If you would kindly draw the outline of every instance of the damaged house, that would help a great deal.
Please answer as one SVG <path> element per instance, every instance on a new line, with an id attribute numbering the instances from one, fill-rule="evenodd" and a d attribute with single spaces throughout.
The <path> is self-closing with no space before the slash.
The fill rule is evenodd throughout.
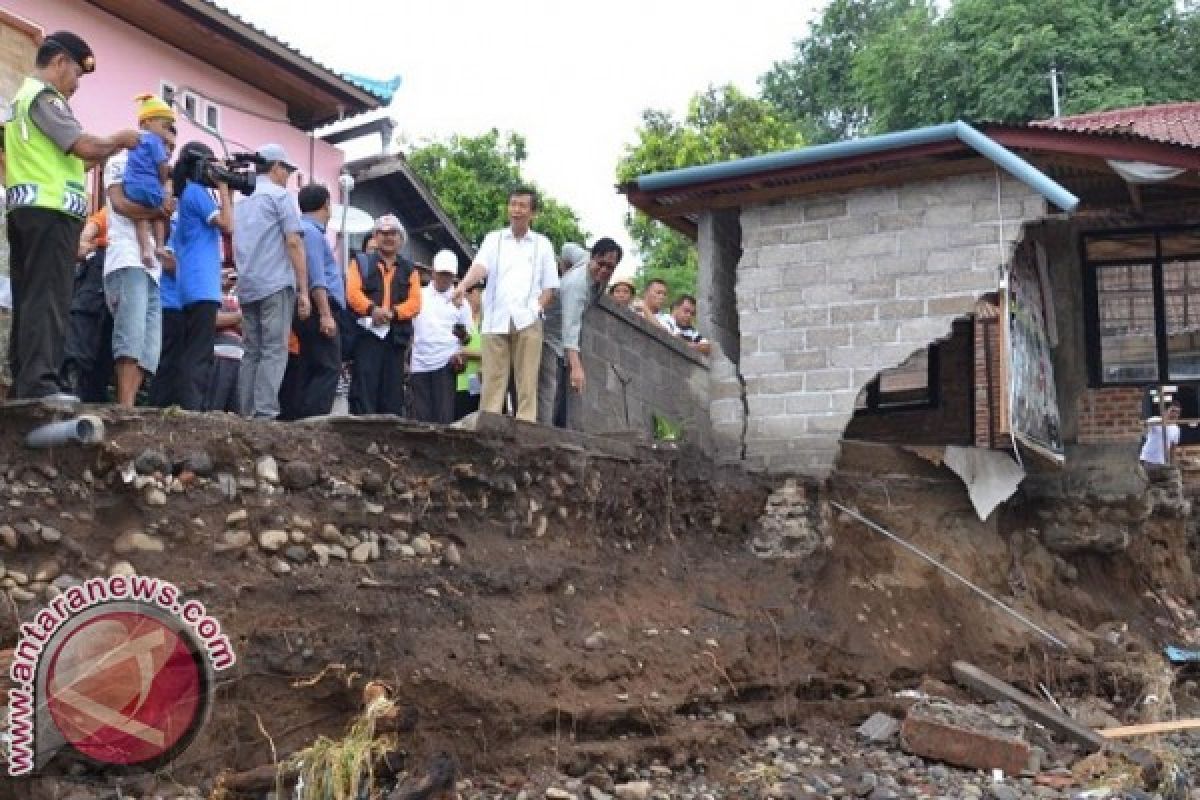
<path id="1" fill-rule="evenodd" d="M 698 241 L 701 330 L 715 342 L 709 380 L 708 417 L 713 455 L 720 462 L 823 480 L 831 474 L 847 440 L 908 445 L 951 466 L 967 483 L 982 517 L 1020 485 L 1033 496 L 1065 497 L 1085 490 L 1116 498 L 1145 489 L 1136 461 L 1151 390 L 1166 386 L 1182 402 L 1184 419 L 1200 417 L 1200 103 L 1184 103 L 1093 114 L 1027 124 L 948 124 L 643 176 L 621 188 L 637 208 Z"/>

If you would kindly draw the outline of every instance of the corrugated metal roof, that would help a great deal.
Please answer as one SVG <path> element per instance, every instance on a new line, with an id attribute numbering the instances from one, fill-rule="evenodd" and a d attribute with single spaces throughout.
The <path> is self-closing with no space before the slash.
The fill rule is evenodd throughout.
<path id="1" fill-rule="evenodd" d="M 1029 126 L 1095 133 L 1118 133 L 1131 134 L 1157 141 L 1196 147 L 1200 147 L 1200 102 L 1181 102 L 1175 103 L 1117 109 L 1031 122 Z"/>

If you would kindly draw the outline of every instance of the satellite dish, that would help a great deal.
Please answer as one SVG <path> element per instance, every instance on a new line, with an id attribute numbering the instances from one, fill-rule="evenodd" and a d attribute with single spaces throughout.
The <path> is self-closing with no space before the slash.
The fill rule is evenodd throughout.
<path id="1" fill-rule="evenodd" d="M 351 235 L 367 233 L 373 229 L 374 221 L 370 214 L 359 208 L 352 206 L 344 206 L 340 204 L 333 204 L 328 228 L 337 233 L 344 232 Z"/>

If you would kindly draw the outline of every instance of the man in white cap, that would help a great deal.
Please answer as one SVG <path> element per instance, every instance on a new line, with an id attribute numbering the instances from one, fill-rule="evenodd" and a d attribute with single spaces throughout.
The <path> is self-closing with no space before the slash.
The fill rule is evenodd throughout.
<path id="1" fill-rule="evenodd" d="M 239 376 L 239 410 L 244 416 L 273 419 L 280 415 L 279 394 L 288 360 L 287 342 L 294 314 L 305 321 L 311 312 L 302 221 L 296 202 L 285 189 L 289 177 L 296 170 L 281 145 L 267 144 L 258 149 L 257 182 L 254 194 L 236 203 L 233 239 L 235 259 L 238 271 L 238 298 L 243 314 L 243 355 Z"/>
<path id="2" fill-rule="evenodd" d="M 421 313 L 415 318 L 410 380 L 412 417 L 419 421 L 448 424 L 454 421 L 456 373 L 465 363 L 461 351 L 468 338 L 472 319 L 470 306 L 464 302 L 455 303 L 452 292 L 458 273 L 458 257 L 450 250 L 441 250 L 434 256 L 431 283 L 422 289 Z"/>
<path id="3" fill-rule="evenodd" d="M 483 384 L 480 408 L 484 412 L 501 413 L 510 376 L 514 379 L 518 396 L 517 419 L 534 423 L 537 415 L 538 376 L 541 356 L 544 311 L 560 285 L 554 246 L 546 237 L 530 229 L 538 207 L 536 189 L 521 187 L 509 192 L 507 211 L 510 227 L 488 233 L 481 244 L 474 263 L 455 291 L 456 303 L 486 276 L 487 284 L 483 299 Z"/>
<path id="4" fill-rule="evenodd" d="M 346 273 L 346 300 L 361 327 L 354 349 L 354 370 L 350 386 L 349 409 L 351 414 L 403 414 L 405 410 L 404 374 L 413 335 L 413 321 L 422 311 L 422 291 L 420 277 L 413 262 L 400 254 L 405 238 L 405 231 L 398 218 L 389 213 L 375 220 L 374 235 L 379 247 L 372 253 L 359 253 Z"/>

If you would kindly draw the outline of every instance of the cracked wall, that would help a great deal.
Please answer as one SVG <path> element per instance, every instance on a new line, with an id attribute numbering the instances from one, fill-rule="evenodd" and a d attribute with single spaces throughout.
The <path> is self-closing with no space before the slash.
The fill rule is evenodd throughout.
<path id="1" fill-rule="evenodd" d="M 1007 175 L 986 173 L 804 197 L 743 210 L 740 216 L 741 250 L 734 289 L 740 346 L 736 364 L 723 354 L 713 364 L 710 409 L 719 458 L 739 457 L 748 468 L 826 478 L 836 461 L 842 433 L 852 416 L 857 392 L 881 370 L 896 366 L 917 349 L 951 334 L 954 319 L 970 313 L 978 296 L 997 287 L 999 266 L 1010 258 L 1024 223 L 1047 213 L 1044 198 Z M 701 220 L 701 285 L 706 271 L 728 266 L 729 247 L 712 247 L 712 239 L 721 231 L 721 218 L 709 213 Z M 709 275 L 709 286 L 720 289 L 720 281 Z M 732 441 L 744 421 L 744 438 Z M 745 380 L 744 404 L 737 376 Z M 716 321 L 706 314 L 704 323 L 712 327 Z"/>
<path id="2" fill-rule="evenodd" d="M 601 434 L 632 432 L 654 436 L 654 415 L 665 417 L 682 427 L 682 440 L 706 453 L 711 450 L 708 412 L 709 366 L 704 357 L 690 350 L 685 342 L 640 317 L 619 308 L 606 296 L 586 312 L 581 337 L 581 353 L 587 378 L 583 395 L 569 393 L 571 424 L 588 433 Z"/>
<path id="3" fill-rule="evenodd" d="M 736 293 L 737 267 L 742 255 L 742 236 L 738 209 L 705 213 L 701 218 L 697 238 L 698 257 L 697 296 L 701 318 L 697 325 L 711 341 L 709 403 L 714 456 L 719 463 L 734 463 L 743 460 L 747 425 L 745 385 L 738 366 L 741 356 L 741 337 Z"/>

